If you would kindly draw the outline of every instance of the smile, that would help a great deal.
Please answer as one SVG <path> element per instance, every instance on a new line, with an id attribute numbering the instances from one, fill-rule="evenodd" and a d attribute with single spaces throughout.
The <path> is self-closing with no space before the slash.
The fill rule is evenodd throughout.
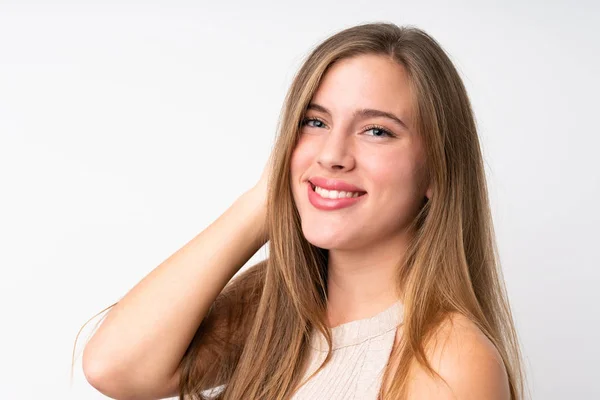
<path id="1" fill-rule="evenodd" d="M 349 207 L 360 201 L 367 192 L 349 192 L 345 191 L 329 190 L 316 186 L 309 182 L 307 182 L 308 200 L 317 209 L 329 211 Z"/>
<path id="2" fill-rule="evenodd" d="M 359 192 L 340 191 L 336 190 L 328 190 L 315 185 L 312 185 L 314 191 L 322 197 L 331 199 L 346 198 L 357 197 L 362 194 Z"/>

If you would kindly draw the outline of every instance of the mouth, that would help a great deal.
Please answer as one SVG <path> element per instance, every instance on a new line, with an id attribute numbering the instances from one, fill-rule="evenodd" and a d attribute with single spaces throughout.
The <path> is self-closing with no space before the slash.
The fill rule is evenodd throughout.
<path id="1" fill-rule="evenodd" d="M 365 191 L 357 192 L 352 192 L 332 190 L 327 190 L 313 184 L 312 182 L 308 181 L 306 186 L 308 201 L 314 208 L 322 211 L 331 212 L 343 209 L 347 209 L 351 208 L 357 204 L 366 201 L 364 200 L 366 193 Z"/>
<path id="2" fill-rule="evenodd" d="M 367 191 L 353 191 L 333 190 L 329 190 L 318 186 L 314 184 L 311 181 L 307 181 L 312 191 L 317 194 L 324 199 L 336 200 L 341 199 L 348 199 L 361 197 L 365 195 Z"/>

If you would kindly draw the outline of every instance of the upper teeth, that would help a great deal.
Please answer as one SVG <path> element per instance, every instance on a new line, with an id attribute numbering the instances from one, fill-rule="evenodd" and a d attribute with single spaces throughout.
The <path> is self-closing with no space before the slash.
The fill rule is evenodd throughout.
<path id="1" fill-rule="evenodd" d="M 346 198 L 357 197 L 359 196 L 359 192 L 350 192 L 333 190 L 329 190 L 316 186 L 315 187 L 314 191 L 322 197 L 331 199 Z"/>

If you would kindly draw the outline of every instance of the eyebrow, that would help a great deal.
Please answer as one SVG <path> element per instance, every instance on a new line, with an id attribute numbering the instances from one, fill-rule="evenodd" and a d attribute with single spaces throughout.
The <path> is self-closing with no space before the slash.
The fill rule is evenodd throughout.
<path id="1" fill-rule="evenodd" d="M 374 109 L 365 108 L 357 110 L 352 114 L 354 118 L 358 117 L 365 118 L 381 117 L 389 119 L 397 123 L 403 127 L 408 130 L 408 126 L 399 118 L 392 113 L 380 110 Z M 328 109 L 323 106 L 316 103 L 311 103 L 307 106 L 307 110 L 313 110 L 322 112 L 331 115 L 331 113 Z"/>

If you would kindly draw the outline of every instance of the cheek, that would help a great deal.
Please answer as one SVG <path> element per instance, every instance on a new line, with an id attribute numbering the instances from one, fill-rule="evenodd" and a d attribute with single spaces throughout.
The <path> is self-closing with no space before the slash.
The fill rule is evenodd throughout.
<path id="1" fill-rule="evenodd" d="M 291 189 L 294 201 L 297 207 L 301 206 L 298 202 L 302 187 L 301 182 L 309 168 L 312 158 L 310 152 L 310 148 L 303 143 L 299 143 L 291 154 L 290 167 Z"/>
<path id="2" fill-rule="evenodd" d="M 403 155 L 396 153 L 391 153 L 384 155 L 380 155 L 376 157 L 369 157 L 369 159 L 363 161 L 363 168 L 367 171 L 371 181 L 378 189 L 397 187 L 397 185 L 410 180 L 410 175 L 411 163 Z"/>
<path id="3" fill-rule="evenodd" d="M 383 195 L 381 199 L 389 204 L 406 203 L 411 203 L 416 199 L 421 197 L 422 185 L 418 165 L 414 159 L 405 155 L 394 154 L 389 157 L 381 157 L 364 166 L 369 169 L 369 175 L 374 189 Z"/>
<path id="4" fill-rule="evenodd" d="M 303 173 L 305 173 L 310 165 L 315 155 L 315 150 L 316 146 L 311 146 L 306 139 L 305 140 L 301 135 L 297 144 L 293 151 L 291 156 L 290 167 L 290 171 L 293 183 L 298 183 Z"/>

